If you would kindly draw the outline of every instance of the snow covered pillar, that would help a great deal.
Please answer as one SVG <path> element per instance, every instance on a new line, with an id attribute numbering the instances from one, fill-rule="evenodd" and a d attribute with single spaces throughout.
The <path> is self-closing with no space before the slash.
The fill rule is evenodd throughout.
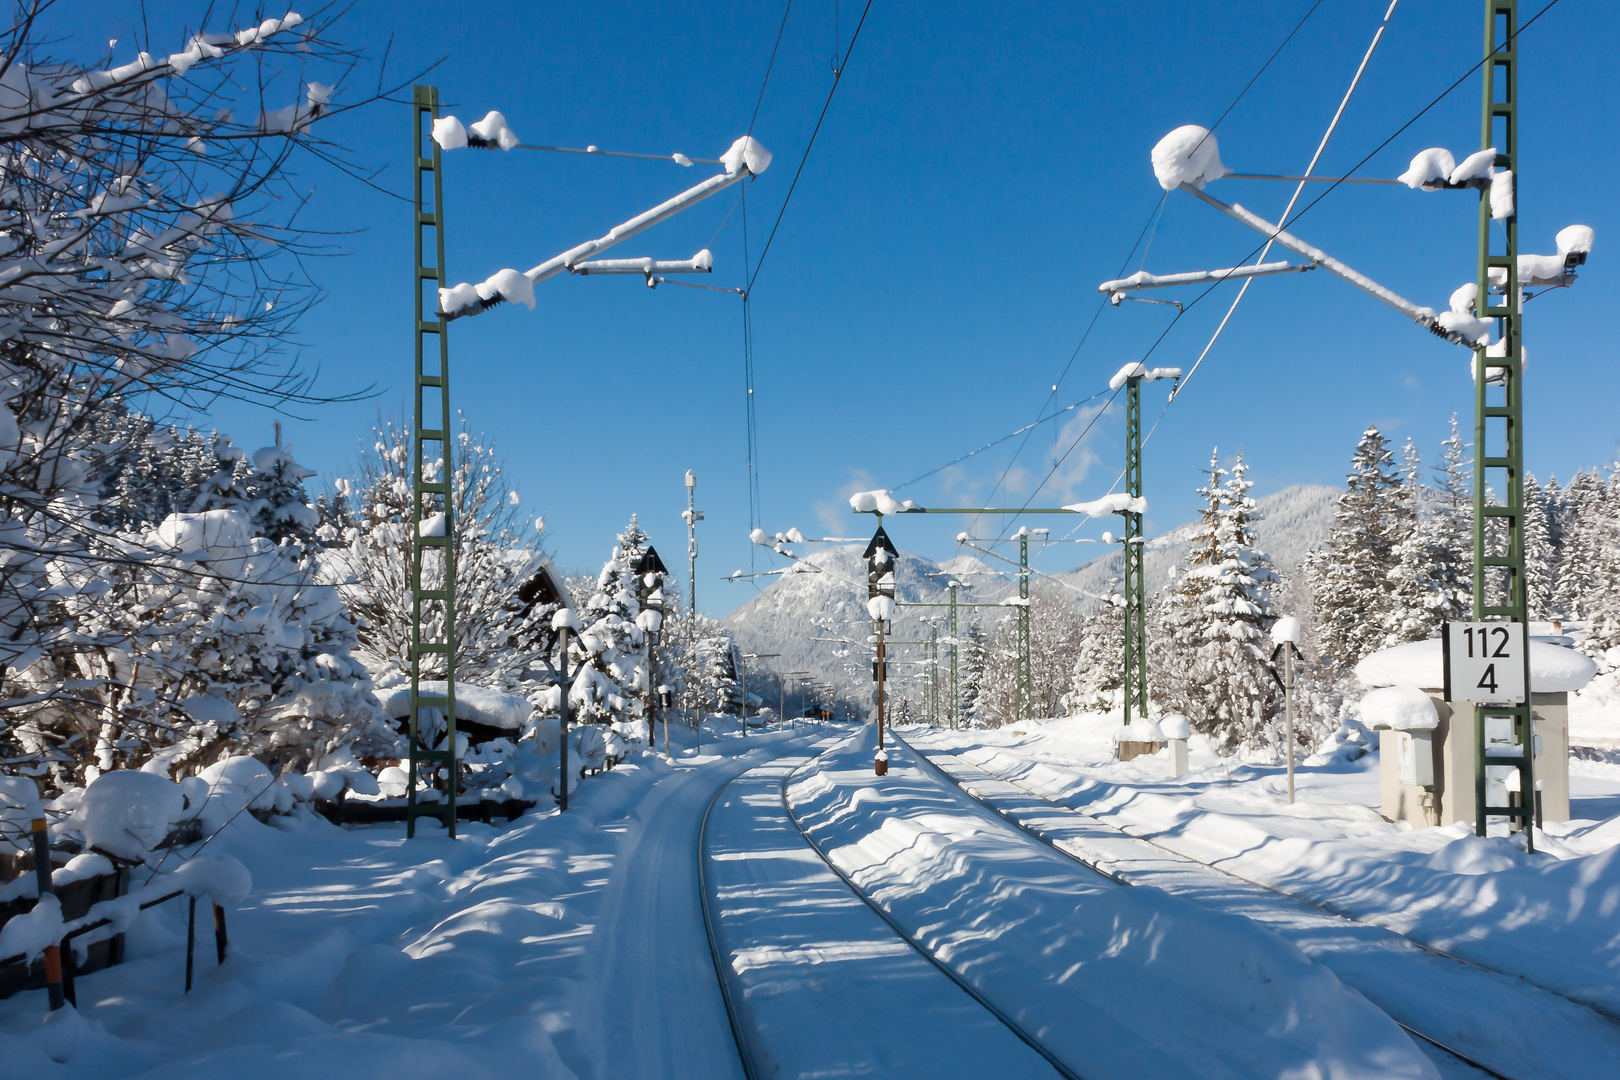
<path id="1" fill-rule="evenodd" d="M 38 895 L 36 906 L 56 902 L 53 895 L 52 874 L 46 820 L 42 811 L 36 807 L 31 819 L 32 840 Z M 45 976 L 47 985 L 49 1009 L 54 1012 L 64 1007 L 65 999 L 60 945 L 52 943 L 44 949 Z"/>
<path id="2" fill-rule="evenodd" d="M 1125 525 L 1123 590 L 1126 601 L 1124 613 L 1124 632 L 1123 723 L 1128 728 L 1132 723 L 1134 714 L 1144 720 L 1148 717 L 1145 628 L 1146 620 L 1143 513 L 1128 506 L 1122 513 Z M 1126 379 L 1126 452 L 1125 481 L 1127 493 L 1138 501 L 1143 493 L 1140 394 L 1142 375 L 1136 374 Z"/>
<path id="3" fill-rule="evenodd" d="M 1504 620 L 1525 627 L 1528 621 L 1525 567 L 1522 326 L 1516 212 L 1509 212 L 1496 230 L 1491 195 L 1494 184 L 1481 189 L 1478 213 L 1478 253 L 1475 316 L 1498 322 L 1497 342 L 1476 348 L 1473 549 L 1473 620 Z M 1526 700 L 1516 705 L 1480 705 L 1473 708 L 1475 817 L 1476 834 L 1484 836 L 1491 816 L 1507 816 L 1512 828 L 1526 830 L 1528 849 L 1533 851 L 1534 765 L 1530 659 L 1525 649 L 1523 683 Z M 1517 175 L 1517 35 L 1520 27 L 1517 0 L 1485 0 L 1482 148 L 1495 150 L 1494 170 Z M 1516 767 L 1518 798 L 1500 806 L 1489 803 L 1488 771 L 1505 766 Z M 1487 731 L 1493 721 L 1510 725 L 1515 754 L 1486 757 Z"/>

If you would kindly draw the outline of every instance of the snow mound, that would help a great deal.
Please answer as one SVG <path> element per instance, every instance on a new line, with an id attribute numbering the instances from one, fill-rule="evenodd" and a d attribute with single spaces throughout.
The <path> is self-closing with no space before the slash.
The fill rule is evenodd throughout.
<path id="1" fill-rule="evenodd" d="M 584 725 L 570 729 L 568 736 L 571 762 L 578 770 L 603 768 L 606 764 L 607 750 L 606 738 L 601 728 L 593 725 Z"/>
<path id="2" fill-rule="evenodd" d="M 1525 861 L 1522 855 L 1506 837 L 1480 837 L 1470 832 L 1452 841 L 1429 856 L 1425 863 L 1428 869 L 1455 874 L 1478 875 L 1512 870 Z"/>
<path id="3" fill-rule="evenodd" d="M 1457 187 L 1464 186 L 1477 181 L 1487 181 L 1494 175 L 1494 162 L 1497 152 L 1495 148 L 1489 148 L 1474 153 L 1462 161 L 1448 174 L 1447 181 L 1450 186 Z"/>
<path id="4" fill-rule="evenodd" d="M 1130 378 L 1139 377 L 1146 381 L 1154 381 L 1164 379 L 1180 379 L 1183 370 L 1178 367 L 1157 367 L 1150 369 L 1140 362 L 1130 362 L 1121 367 L 1109 381 L 1109 389 L 1117 389 L 1124 385 Z"/>
<path id="5" fill-rule="evenodd" d="M 47 895 L 39 900 L 30 911 L 10 918 L 0 929 L 0 957 L 24 955 L 30 963 L 51 946 L 59 942 L 64 930 L 60 901 L 55 895 Z"/>
<path id="6" fill-rule="evenodd" d="M 1595 236 L 1593 229 L 1589 226 L 1576 224 L 1566 227 L 1557 234 L 1556 239 L 1558 253 L 1561 258 L 1573 253 L 1586 254 L 1590 253 Z"/>
<path id="7" fill-rule="evenodd" d="M 1491 177 L 1489 197 L 1493 220 L 1506 221 L 1516 216 L 1515 179 L 1511 169 L 1493 173 Z"/>
<path id="8" fill-rule="evenodd" d="M 867 609 L 871 620 L 888 623 L 893 620 L 896 606 L 894 598 L 886 596 L 876 596 L 870 598 L 867 603 Z"/>
<path id="9" fill-rule="evenodd" d="M 505 730 L 521 730 L 529 721 L 533 708 L 526 698 L 458 681 L 456 685 L 456 713 L 458 718 Z M 407 684 L 375 693 L 385 714 L 395 719 L 404 719 L 409 717 L 410 686 Z M 442 698 L 448 692 L 444 680 L 423 680 L 419 685 L 422 696 Z"/>
<path id="10" fill-rule="evenodd" d="M 149 543 L 173 552 L 206 560 L 242 557 L 251 547 L 252 532 L 245 514 L 236 509 L 219 509 L 195 513 L 179 513 L 170 515 L 148 537 Z"/>
<path id="11" fill-rule="evenodd" d="M 1372 728 L 1387 728 L 1399 731 L 1432 730 L 1438 726 L 1439 719 L 1437 710 L 1428 695 L 1415 687 L 1406 685 L 1394 685 L 1371 690 L 1360 702 L 1360 720 Z"/>
<path id="12" fill-rule="evenodd" d="M 1197 125 L 1185 125 L 1175 129 L 1161 139 L 1154 147 L 1151 153 L 1152 166 L 1157 180 L 1165 190 L 1173 190 L 1184 182 L 1202 190 L 1206 181 L 1219 179 L 1231 172 L 1219 159 L 1217 141 L 1209 130 Z"/>
<path id="13" fill-rule="evenodd" d="M 44 817 L 35 782 L 25 777 L 0 775 L 0 854 L 20 853 L 31 849 L 31 831 L 33 822 Z"/>
<path id="14" fill-rule="evenodd" d="M 1186 716 L 1178 713 L 1172 713 L 1163 718 L 1157 723 L 1164 738 L 1172 740 L 1188 740 L 1191 734 L 1190 722 Z"/>
<path id="15" fill-rule="evenodd" d="M 1477 318 L 1470 314 L 1448 311 L 1438 314 L 1435 323 L 1447 332 L 1458 334 L 1467 343 L 1476 347 L 1488 344 L 1492 325 L 1492 320 Z"/>
<path id="16" fill-rule="evenodd" d="M 492 109 L 483 119 L 471 125 L 468 132 L 467 146 L 497 146 L 505 152 L 520 144 L 520 140 L 508 125 L 503 114 Z"/>
<path id="17" fill-rule="evenodd" d="M 87 846 L 115 858 L 139 863 L 163 841 L 185 812 L 185 802 L 180 787 L 165 777 L 140 771 L 118 770 L 101 774 L 87 788 L 70 821 L 83 835 Z"/>
<path id="18" fill-rule="evenodd" d="M 1118 513 L 1144 514 L 1148 512 L 1148 501 L 1145 496 L 1132 496 L 1127 493 L 1113 493 L 1091 501 L 1065 505 L 1063 509 L 1069 511 L 1095 517 Z"/>
<path id="19" fill-rule="evenodd" d="M 770 165 L 772 158 L 771 153 L 752 137 L 745 135 L 735 141 L 720 159 L 728 175 L 734 174 L 743 169 L 755 176 L 762 174 Z"/>
<path id="20" fill-rule="evenodd" d="M 1149 719 L 1138 718 L 1129 725 L 1119 728 L 1114 735 L 1114 742 L 1134 742 L 1161 743 L 1166 741 L 1166 736 L 1159 722 Z"/>
<path id="21" fill-rule="evenodd" d="M 251 874 L 241 862 L 227 855 L 195 856 L 183 863 L 165 878 L 167 882 L 183 890 L 190 896 L 198 898 L 207 897 L 220 906 L 237 906 L 250 895 L 252 884 Z"/>
<path id="22" fill-rule="evenodd" d="M 1399 686 L 1439 689 L 1443 686 L 1443 652 L 1440 638 L 1398 645 L 1376 652 L 1363 659 L 1355 668 L 1355 675 L 1368 688 Z M 1532 639 L 1529 644 L 1531 667 L 1531 690 L 1537 693 L 1549 693 L 1577 691 L 1586 685 L 1596 673 L 1597 665 L 1590 658 L 1572 649 Z"/>
<path id="23" fill-rule="evenodd" d="M 1430 148 L 1422 151 L 1411 160 L 1408 170 L 1397 177 L 1399 181 L 1414 189 L 1436 190 L 1443 187 L 1455 168 L 1455 161 L 1451 152 L 1443 148 Z"/>
<path id="24" fill-rule="evenodd" d="M 1448 302 L 1449 310 L 1458 314 L 1469 315 L 1473 313 L 1477 298 L 1478 287 L 1476 282 L 1470 281 L 1459 287 L 1451 294 Z"/>
<path id="25" fill-rule="evenodd" d="M 1274 645 L 1288 643 L 1297 645 L 1301 638 L 1301 624 L 1298 618 L 1291 616 L 1278 617 L 1271 629 L 1270 636 Z"/>

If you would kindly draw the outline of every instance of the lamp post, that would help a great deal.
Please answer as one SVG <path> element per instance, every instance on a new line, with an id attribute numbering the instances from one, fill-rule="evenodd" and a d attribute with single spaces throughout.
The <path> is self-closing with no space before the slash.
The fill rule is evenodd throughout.
<path id="1" fill-rule="evenodd" d="M 753 659 L 777 658 L 779 654 L 740 653 L 741 658 L 744 662 L 742 669 L 741 702 L 741 708 L 743 732 L 745 738 L 747 734 L 747 703 L 748 694 L 747 689 L 746 660 Z"/>
<path id="2" fill-rule="evenodd" d="M 882 776 L 887 774 L 887 754 L 884 744 L 886 661 L 886 631 L 893 617 L 895 605 L 895 568 L 898 552 L 880 524 L 863 554 L 868 566 L 868 611 L 873 623 L 876 640 L 876 659 L 874 665 L 874 679 L 876 684 L 877 746 L 874 762 L 875 775 Z"/>

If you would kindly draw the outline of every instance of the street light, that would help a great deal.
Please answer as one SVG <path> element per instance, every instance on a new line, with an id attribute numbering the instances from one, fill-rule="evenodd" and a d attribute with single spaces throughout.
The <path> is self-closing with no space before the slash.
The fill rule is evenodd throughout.
<path id="1" fill-rule="evenodd" d="M 747 701 L 748 695 L 747 688 L 746 661 L 752 659 L 775 658 L 781 654 L 739 653 L 740 657 L 744 661 L 741 672 L 741 712 L 743 736 L 747 737 Z"/>
<path id="2" fill-rule="evenodd" d="M 874 766 L 875 775 L 882 776 L 887 774 L 887 754 L 884 744 L 886 662 L 885 634 L 894 614 L 895 602 L 895 568 L 899 553 L 880 524 L 862 555 L 868 563 L 868 612 L 873 622 L 876 639 L 876 659 L 872 670 L 875 681 L 878 737 Z"/>

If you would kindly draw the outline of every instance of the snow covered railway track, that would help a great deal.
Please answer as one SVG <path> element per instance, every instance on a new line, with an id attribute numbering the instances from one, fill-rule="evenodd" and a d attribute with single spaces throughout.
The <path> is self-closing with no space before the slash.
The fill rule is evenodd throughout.
<path id="1" fill-rule="evenodd" d="M 906 743 L 917 757 L 960 792 L 997 815 L 1004 822 L 1092 872 L 1125 887 L 1155 887 L 1210 908 L 1242 916 L 1290 941 L 1361 993 L 1412 1036 L 1471 1070 L 1458 1073 L 1514 1080 L 1548 1077 L 1620 1075 L 1620 1025 L 1606 1012 L 1516 977 L 1432 948 L 1383 927 L 1354 918 L 1190 858 L 1046 798 L 1016 782 L 969 763 L 947 750 L 926 750 Z M 1526 1022 L 1504 1025 L 1498 1021 L 1511 1016 Z M 1527 1030 L 1538 1036 L 1533 1042 L 1522 1037 Z M 1482 1031 L 1481 1020 L 1497 1026 Z"/>
<path id="2" fill-rule="evenodd" d="M 917 1078 L 977 1074 L 1046 1080 L 1076 1075 L 1038 1053 L 892 930 L 793 827 L 781 794 L 789 776 L 814 755 L 793 753 L 736 777 L 708 802 L 698 831 L 699 899 L 713 963 L 745 1077 L 876 1075 Z"/>

